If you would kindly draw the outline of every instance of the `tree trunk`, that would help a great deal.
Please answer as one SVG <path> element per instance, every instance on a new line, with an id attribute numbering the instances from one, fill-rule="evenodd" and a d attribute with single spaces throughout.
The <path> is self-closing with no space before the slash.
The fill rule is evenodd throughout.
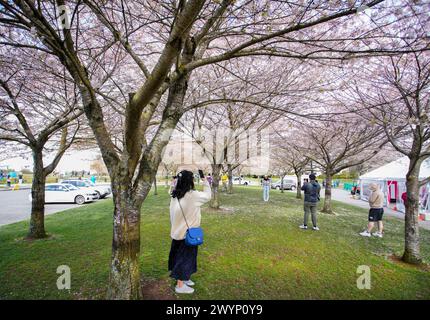
<path id="1" fill-rule="evenodd" d="M 284 181 L 285 174 L 282 174 L 281 177 L 281 186 L 280 184 L 281 193 L 284 193 L 284 185 L 283 181 Z"/>
<path id="2" fill-rule="evenodd" d="M 214 209 L 219 209 L 220 204 L 219 199 L 219 190 L 220 176 L 219 178 L 220 170 L 220 166 L 218 165 L 212 165 L 213 178 L 211 192 L 211 196 L 210 207 Z"/>
<path id="3" fill-rule="evenodd" d="M 46 178 L 44 173 L 43 160 L 42 150 L 33 150 L 33 159 L 34 163 L 33 168 L 33 177 L 31 194 L 32 196 L 32 200 L 31 215 L 29 232 L 26 238 L 33 239 L 39 239 L 47 237 L 45 230 L 44 221 L 45 188 Z"/>
<path id="4" fill-rule="evenodd" d="M 228 188 L 227 192 L 228 194 L 232 194 L 233 192 L 233 174 L 232 165 L 230 164 L 227 165 L 228 169 Z"/>
<path id="5" fill-rule="evenodd" d="M 296 172 L 297 181 L 296 198 L 298 199 L 302 199 L 301 187 L 301 183 L 302 175 L 301 173 Z"/>
<path id="6" fill-rule="evenodd" d="M 142 297 L 140 282 L 139 260 L 140 250 L 140 213 L 141 203 L 136 203 L 134 198 L 128 185 L 117 181 L 113 181 L 112 187 L 114 206 L 113 238 L 112 243 L 112 254 L 110 271 L 109 288 L 107 298 L 119 300 L 136 300 Z M 147 189 L 146 193 L 150 192 Z"/>
<path id="7" fill-rule="evenodd" d="M 408 172 L 406 176 L 406 184 L 407 200 L 405 206 L 405 250 L 402 258 L 405 262 L 413 264 L 419 264 L 422 262 L 420 253 L 419 232 L 419 225 L 418 221 L 419 209 L 419 174 L 422 160 L 410 159 L 410 163 Z"/>
<path id="8" fill-rule="evenodd" d="M 142 297 L 140 282 L 139 257 L 140 253 L 140 213 L 142 204 L 156 179 L 156 175 L 161 159 L 163 149 L 167 144 L 173 131 L 182 115 L 182 107 L 185 94 L 187 90 L 187 83 L 189 74 L 180 78 L 170 86 L 167 102 L 167 106 L 163 114 L 163 121 L 151 143 L 152 156 L 150 160 L 145 159 L 139 160 L 142 168 L 141 175 L 137 177 L 140 181 L 137 186 L 132 187 L 131 177 L 123 176 L 128 174 L 129 169 L 129 161 L 122 163 L 119 168 L 112 168 L 110 173 L 112 182 L 114 209 L 112 251 L 109 286 L 107 299 L 134 300 Z"/>
<path id="9" fill-rule="evenodd" d="M 167 170 L 165 177 L 165 187 L 168 188 L 169 184 L 169 173 Z"/>
<path id="10" fill-rule="evenodd" d="M 326 179 L 325 194 L 324 205 L 322 211 L 322 212 L 330 214 L 333 214 L 331 203 L 332 187 L 332 175 L 330 172 L 326 172 Z"/>
<path id="11" fill-rule="evenodd" d="M 157 181 L 155 177 L 154 182 L 154 195 L 158 195 Z"/>

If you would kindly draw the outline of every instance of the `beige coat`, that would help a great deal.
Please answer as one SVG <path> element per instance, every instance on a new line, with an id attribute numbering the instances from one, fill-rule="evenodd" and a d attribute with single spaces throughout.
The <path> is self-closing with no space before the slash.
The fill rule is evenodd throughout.
<path id="1" fill-rule="evenodd" d="M 378 184 L 372 183 L 369 186 L 369 190 L 371 190 L 371 193 L 369 198 L 369 202 L 370 208 L 383 208 L 384 200 L 384 195 L 382 191 L 381 192 L 380 187 Z"/>
<path id="2" fill-rule="evenodd" d="M 201 219 L 201 211 L 200 207 L 211 199 L 211 189 L 208 182 L 205 179 L 204 184 L 204 191 L 202 192 L 194 190 L 187 192 L 180 200 L 184 215 L 182 214 L 177 198 L 171 198 L 170 207 L 171 233 L 171 238 L 177 240 L 183 240 L 185 237 L 187 229 L 187 225 L 184 218 L 185 215 L 186 219 L 190 228 L 199 227 Z"/>

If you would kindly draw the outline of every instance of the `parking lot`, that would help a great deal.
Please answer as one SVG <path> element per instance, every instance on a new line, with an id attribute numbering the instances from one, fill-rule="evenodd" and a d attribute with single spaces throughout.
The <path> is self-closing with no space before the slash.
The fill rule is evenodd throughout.
<path id="1" fill-rule="evenodd" d="M 0 191 L 0 226 L 3 225 L 30 219 L 31 207 L 31 203 L 28 198 L 30 190 L 19 190 L 17 191 Z M 45 204 L 45 215 L 51 214 L 68 209 L 77 207 L 78 205 L 71 203 L 58 203 L 54 204 Z"/>

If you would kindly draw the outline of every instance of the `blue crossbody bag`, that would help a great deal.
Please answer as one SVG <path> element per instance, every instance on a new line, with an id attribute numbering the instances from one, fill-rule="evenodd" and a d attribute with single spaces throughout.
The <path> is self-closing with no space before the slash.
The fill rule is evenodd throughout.
<path id="1" fill-rule="evenodd" d="M 178 202 L 185 221 L 187 225 L 187 230 L 185 240 L 185 244 L 188 246 L 198 246 L 202 244 L 203 244 L 203 231 L 201 227 L 190 228 L 185 217 L 185 216 L 184 212 L 180 203 L 180 201 L 178 198 Z"/>

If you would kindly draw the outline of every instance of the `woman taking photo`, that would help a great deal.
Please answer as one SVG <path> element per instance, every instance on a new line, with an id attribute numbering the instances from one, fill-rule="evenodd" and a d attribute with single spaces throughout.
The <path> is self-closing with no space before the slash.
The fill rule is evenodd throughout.
<path id="1" fill-rule="evenodd" d="M 169 257 L 168 267 L 171 272 L 170 276 L 178 281 L 177 282 L 175 289 L 175 293 L 194 293 L 193 287 L 194 282 L 190 280 L 191 275 L 197 271 L 197 258 L 198 246 L 189 246 L 185 244 L 185 239 L 188 228 L 200 227 L 201 217 L 201 206 L 210 200 L 211 196 L 211 190 L 209 184 L 206 179 L 202 179 L 204 186 L 204 192 L 196 191 L 194 187 L 194 176 L 192 172 L 184 170 L 178 174 L 176 186 L 172 193 L 170 205 L 171 234 L 172 242 Z"/>

